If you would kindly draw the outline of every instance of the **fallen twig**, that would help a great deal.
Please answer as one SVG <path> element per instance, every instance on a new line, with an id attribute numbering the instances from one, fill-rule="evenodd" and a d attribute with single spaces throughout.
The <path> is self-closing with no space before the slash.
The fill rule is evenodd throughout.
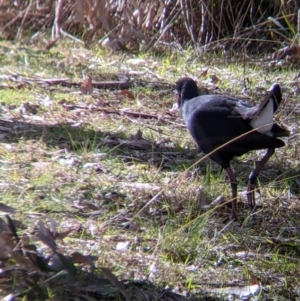
<path id="1" fill-rule="evenodd" d="M 70 87 L 78 87 L 83 83 L 80 81 L 71 81 L 67 78 L 54 78 L 46 79 L 34 78 L 26 77 L 16 74 L 12 74 L 14 75 L 0 75 L 1 79 L 7 80 L 15 82 L 45 84 L 52 86 L 53 85 L 60 85 Z M 128 81 L 93 81 L 93 86 L 94 88 L 103 89 L 128 89 L 131 87 L 132 83 Z"/>

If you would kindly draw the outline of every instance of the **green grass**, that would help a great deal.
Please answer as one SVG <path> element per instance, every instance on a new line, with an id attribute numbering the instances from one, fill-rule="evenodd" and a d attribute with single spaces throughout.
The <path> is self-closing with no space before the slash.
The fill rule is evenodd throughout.
<path id="1" fill-rule="evenodd" d="M 138 56 L 117 54 L 95 47 L 73 51 L 78 46 L 63 41 L 48 53 L 41 53 L 37 47 L 30 50 L 1 42 L 0 48 L 6 46 L 10 49 L 2 58 L 1 73 L 9 76 L 7 69 L 29 77 L 82 79 L 82 69 L 98 80 L 116 79 L 119 72 L 128 73 L 136 84 L 130 91 L 137 97 L 133 100 L 122 97 L 115 91 L 102 91 L 89 97 L 78 94 L 79 88 L 65 89 L 59 86 L 50 88 L 36 84 L 20 88 L 0 89 L 1 111 L 13 122 L 1 121 L 0 125 L 9 129 L 0 144 L 0 167 L 0 201 L 17 209 L 14 218 L 21 219 L 25 226 L 19 233 L 26 233 L 36 219 L 32 215 L 46 214 L 54 218 L 62 230 L 73 224 L 81 224 L 81 231 L 72 233 L 58 246 L 66 252 L 79 251 L 85 254 L 97 255 L 96 268 L 109 267 L 120 279 L 145 280 L 151 273 L 149 265 L 156 264 L 156 272 L 149 278 L 154 285 L 168 285 L 195 293 L 200 289 L 214 288 L 217 283 L 225 287 L 235 283 L 243 285 L 251 283 L 250 277 L 258 278 L 262 286 L 268 288 L 268 294 L 261 292 L 260 300 L 275 298 L 284 289 L 291 292 L 299 286 L 300 273 L 298 258 L 299 201 L 297 195 L 288 196 L 287 191 L 299 176 L 298 165 L 297 138 L 290 141 L 284 149 L 278 150 L 259 178 L 262 193 L 257 216 L 250 219 L 245 197 L 241 193 L 238 206 L 240 222 L 230 223 L 230 210 L 223 206 L 204 211 L 198 197 L 200 185 L 208 203 L 222 195 L 226 201 L 230 200 L 230 186 L 225 174 L 216 164 L 206 159 L 193 166 L 199 160 L 196 147 L 187 131 L 179 114 L 169 112 L 175 100 L 172 84 L 182 75 L 193 76 L 212 93 L 224 93 L 257 101 L 264 96 L 257 87 L 269 88 L 270 84 L 277 81 L 284 86 L 289 86 L 288 80 L 298 73 L 291 68 L 266 70 L 268 66 L 255 59 L 244 66 L 242 60 L 230 60 L 214 53 L 198 56 L 191 50 L 174 52 L 168 56 L 148 54 Z M 247 178 L 256 161 L 262 156 L 262 152 L 253 152 L 232 161 L 239 183 L 239 192 L 245 191 Z M 120 114 L 108 114 L 109 109 L 121 112 L 125 107 L 133 111 L 157 115 L 158 119 L 146 119 Z M 289 126 L 298 131 L 298 114 L 289 115 L 282 112 L 279 117 Z M 38 105 L 37 114 L 27 113 L 27 118 L 20 110 L 20 106 L 28 102 Z M 68 110 L 61 105 L 65 103 L 97 106 L 97 111 L 77 108 Z M 138 129 L 149 144 L 144 149 L 133 145 Z M 129 241 L 130 248 L 122 253 L 116 250 L 117 243 Z M 292 105 L 297 104 L 297 96 L 289 93 L 288 98 Z M 58 292 L 49 287 L 48 295 L 55 300 Z M 245 73 L 247 78 L 249 94 L 243 93 Z M 155 89 L 138 83 L 146 81 L 156 83 Z M 46 107 L 40 100 L 48 96 L 52 104 Z M 199 78 L 204 68 L 209 68 L 207 77 Z M 212 74 L 221 80 L 216 84 L 210 82 Z M 140 59 L 144 62 L 133 65 L 130 59 Z M 162 87 L 158 84 L 161 80 L 172 85 Z M 242 251 L 250 255 L 243 257 L 237 254 Z M 42 117 L 43 121 L 36 121 L 35 116 Z M 14 82 L 2 81 L 13 86 Z"/>

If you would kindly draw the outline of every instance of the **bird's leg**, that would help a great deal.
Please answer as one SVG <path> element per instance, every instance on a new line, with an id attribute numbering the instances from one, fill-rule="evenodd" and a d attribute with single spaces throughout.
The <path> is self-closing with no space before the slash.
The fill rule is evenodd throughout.
<path id="1" fill-rule="evenodd" d="M 232 167 L 229 167 L 225 169 L 229 177 L 231 185 L 232 193 L 232 219 L 237 219 L 237 209 L 236 205 L 237 201 L 237 181 L 235 176 L 231 168 Z"/>
<path id="2" fill-rule="evenodd" d="M 263 158 L 252 172 L 250 173 L 248 181 L 247 195 L 248 205 L 250 207 L 251 211 L 255 209 L 255 192 L 257 189 L 257 178 L 260 172 L 263 168 L 272 155 L 274 154 L 275 150 L 273 149 L 268 149 L 267 152 Z"/>

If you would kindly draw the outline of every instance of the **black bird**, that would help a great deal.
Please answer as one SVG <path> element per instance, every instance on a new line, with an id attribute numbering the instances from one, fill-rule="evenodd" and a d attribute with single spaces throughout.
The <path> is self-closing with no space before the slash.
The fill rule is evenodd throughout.
<path id="1" fill-rule="evenodd" d="M 252 211 L 255 207 L 254 193 L 256 188 L 257 178 L 260 172 L 269 159 L 274 153 L 276 148 L 283 147 L 286 143 L 276 137 L 288 136 L 289 132 L 273 121 L 273 116 L 281 102 L 282 96 L 281 87 L 277 84 L 273 85 L 268 94 L 259 105 L 252 107 L 243 101 L 228 96 L 214 95 L 200 95 L 195 81 L 189 77 L 179 78 L 176 84 L 176 89 L 178 93 L 178 105 L 190 133 L 200 149 L 212 159 L 225 169 L 230 179 L 232 192 L 232 218 L 236 220 L 237 182 L 235 176 L 230 166 L 230 161 L 233 157 L 242 155 L 252 150 L 267 149 L 267 152 L 261 161 L 249 176 L 247 192 L 247 196 L 248 204 Z"/>

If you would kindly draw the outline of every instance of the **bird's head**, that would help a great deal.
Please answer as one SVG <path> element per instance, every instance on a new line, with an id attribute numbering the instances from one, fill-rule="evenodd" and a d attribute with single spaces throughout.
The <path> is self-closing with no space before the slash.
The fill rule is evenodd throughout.
<path id="1" fill-rule="evenodd" d="M 177 102 L 179 109 L 183 104 L 184 102 L 188 100 L 196 97 L 200 95 L 199 94 L 198 88 L 196 83 L 192 78 L 186 77 L 182 77 L 176 82 Z"/>

